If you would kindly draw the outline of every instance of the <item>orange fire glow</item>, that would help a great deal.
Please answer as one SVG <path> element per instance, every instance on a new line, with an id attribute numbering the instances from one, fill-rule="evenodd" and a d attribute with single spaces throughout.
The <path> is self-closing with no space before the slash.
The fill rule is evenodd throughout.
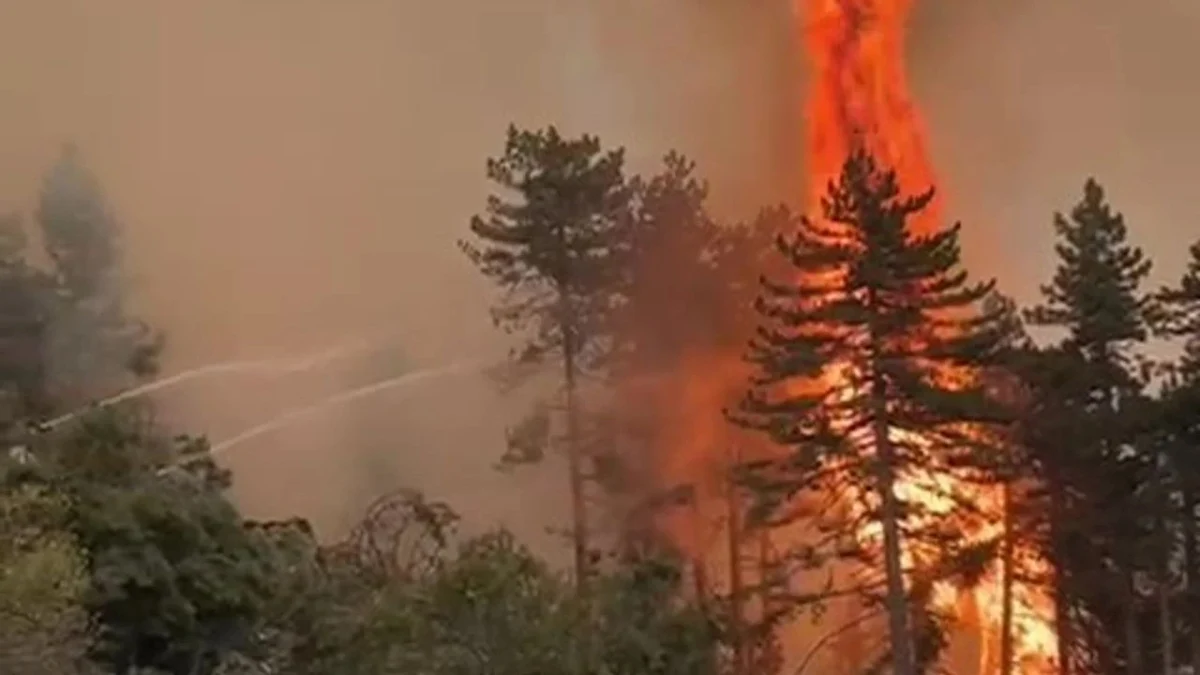
<path id="1" fill-rule="evenodd" d="M 812 68 L 814 82 L 807 99 L 807 169 L 809 177 L 809 204 L 818 205 L 829 181 L 838 175 L 853 143 L 860 142 L 881 164 L 896 169 L 902 189 L 911 192 L 923 191 L 936 182 L 926 148 L 924 130 L 909 95 L 903 57 L 905 29 L 914 0 L 795 0 L 800 27 Z M 940 206 L 936 200 L 916 227 L 925 231 L 939 224 Z"/>
<path id="2" fill-rule="evenodd" d="M 924 129 L 911 101 L 904 69 L 904 38 L 914 0 L 794 0 L 799 30 L 812 65 L 813 84 L 807 98 L 807 195 L 811 213 L 833 178 L 837 176 L 853 144 L 861 143 L 882 165 L 895 169 L 901 188 L 912 195 L 935 185 L 933 169 L 926 149 Z M 1055 645 L 1049 600 L 1034 588 L 1014 586 L 1013 625 L 1015 672 L 1033 674 L 1053 661 Z M 1001 618 L 1001 577 L 997 565 L 973 591 L 965 592 L 949 587 L 938 589 L 937 602 L 978 624 L 980 675 L 1000 672 L 997 656 Z M 957 482 L 949 488 L 968 495 L 996 516 L 991 523 L 974 526 L 968 536 L 982 540 L 999 535 L 1002 505 L 1000 490 L 986 491 Z M 939 476 L 907 476 L 898 490 L 950 515 L 951 503 L 931 487 L 935 481 L 944 484 L 949 479 Z M 915 232 L 927 232 L 942 225 L 940 201 L 935 199 L 919 221 L 912 223 Z M 1041 565 L 1028 551 L 1018 551 L 1017 557 L 1026 568 Z"/>

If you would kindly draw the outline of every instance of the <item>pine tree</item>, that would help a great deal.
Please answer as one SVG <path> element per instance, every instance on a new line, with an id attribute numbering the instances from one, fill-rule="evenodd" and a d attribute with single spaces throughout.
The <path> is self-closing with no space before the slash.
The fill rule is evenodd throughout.
<path id="1" fill-rule="evenodd" d="M 1182 339 L 1182 353 L 1176 364 L 1163 399 L 1165 435 L 1169 436 L 1170 457 L 1179 489 L 1178 520 L 1181 537 L 1181 563 L 1184 579 L 1183 602 L 1187 631 L 1190 662 L 1194 672 L 1200 672 L 1200 581 L 1200 525 L 1197 521 L 1197 512 L 1200 507 L 1200 464 L 1197 459 L 1200 448 L 1200 240 L 1189 248 L 1189 258 L 1185 271 L 1176 285 L 1161 292 L 1159 296 L 1166 306 L 1160 324 L 1161 332 L 1168 337 Z"/>
<path id="2" fill-rule="evenodd" d="M 1067 369 L 1058 391 L 1051 393 L 1071 409 L 1059 412 L 1075 417 L 1070 436 L 1059 435 L 1055 448 L 1042 448 L 1043 459 L 1060 465 L 1050 492 L 1059 505 L 1054 561 L 1061 579 L 1080 578 L 1060 593 L 1074 595 L 1103 582 L 1108 598 L 1119 598 L 1110 610 L 1122 613 L 1125 670 L 1132 675 L 1142 672 L 1142 653 L 1138 595 L 1134 583 L 1143 523 L 1135 498 L 1147 468 L 1145 455 L 1130 451 L 1135 439 L 1134 412 L 1144 384 L 1139 377 L 1138 349 L 1149 337 L 1149 323 L 1156 309 L 1153 298 L 1141 289 L 1152 266 L 1140 248 L 1130 244 L 1124 218 L 1107 204 L 1102 186 L 1090 178 L 1085 184 L 1083 197 L 1067 217 L 1055 214 L 1059 265 L 1051 282 L 1041 287 L 1042 303 L 1026 311 L 1026 318 L 1032 325 L 1055 328 L 1066 333 L 1055 347 Z M 1074 445 L 1076 455 L 1067 463 L 1049 454 L 1060 454 L 1063 443 Z M 1073 563 L 1061 558 L 1069 553 L 1083 568 L 1093 567 L 1093 574 L 1080 575 L 1081 569 L 1068 569 Z M 1113 571 L 1103 572 L 1096 563 L 1111 560 Z M 1067 654 L 1060 672 L 1073 673 Z M 1074 634 L 1078 626 L 1059 625 L 1059 630 Z M 1077 531 L 1083 522 L 1090 528 L 1086 533 Z M 1082 495 L 1078 499 L 1069 494 L 1068 487 Z"/>
<path id="3" fill-rule="evenodd" d="M 708 211 L 709 185 L 696 176 L 696 164 L 674 151 L 665 157 L 661 171 L 647 179 L 637 176 L 631 181 L 632 203 L 630 223 L 626 231 L 626 260 L 623 269 L 622 311 L 618 313 L 616 363 L 622 374 L 671 369 L 686 353 L 722 351 L 741 346 L 747 338 L 745 327 L 755 318 L 750 310 L 758 286 L 745 280 L 761 270 L 771 249 L 774 232 L 792 218 L 786 208 L 765 209 L 748 223 L 727 224 L 717 222 Z"/>
<path id="4" fill-rule="evenodd" d="M 1000 430 L 995 442 L 1001 450 L 985 461 L 974 463 L 983 471 L 987 481 L 998 485 L 1000 489 L 1000 531 L 997 551 L 1001 586 L 998 661 L 998 675 L 1013 675 L 1017 667 L 1015 620 L 1015 590 L 1019 582 L 1029 583 L 1029 571 L 1018 554 L 1017 542 L 1028 540 L 1030 533 L 1028 454 L 1022 442 L 1023 427 L 1020 411 L 1030 403 L 1029 390 L 1020 378 L 1020 366 L 1031 343 L 1024 326 L 1019 319 L 1016 303 L 1006 296 L 995 294 L 984 302 L 985 310 L 1009 318 L 1008 332 L 1000 341 L 1001 360 L 984 376 L 997 400 L 1014 413 L 1012 422 Z"/>
<path id="5" fill-rule="evenodd" d="M 30 264 L 27 240 L 21 222 L 15 218 L 2 218 L 0 222 L 0 346 L 0 386 L 3 390 L 3 410 L 0 414 L 0 427 L 20 434 L 18 424 L 50 413 L 44 346 L 47 330 L 46 301 L 52 288 L 50 279 Z"/>
<path id="6" fill-rule="evenodd" d="M 153 376 L 163 341 L 144 324 L 130 316 L 125 309 L 119 227 L 94 176 L 81 163 L 77 149 L 69 146 L 45 177 L 36 215 L 43 243 L 51 263 L 55 289 L 50 305 L 47 348 L 50 384 L 60 405 L 73 408 L 130 384 L 130 377 Z"/>
<path id="7" fill-rule="evenodd" d="M 630 207 L 627 221 L 621 232 L 618 293 L 620 301 L 612 313 L 611 344 L 601 368 L 611 395 L 601 426 L 606 432 L 596 435 L 594 453 L 603 458 L 602 482 L 625 512 L 621 514 L 624 543 L 638 548 L 662 537 L 655 527 L 663 511 L 693 497 L 691 485 L 662 485 L 656 471 L 656 452 L 663 450 L 665 439 L 701 412 L 678 406 L 682 374 L 689 356 L 709 355 L 723 287 L 711 251 L 721 228 L 707 212 L 708 185 L 696 175 L 694 163 L 674 151 L 666 156 L 659 172 L 649 177 L 635 176 L 629 182 Z"/>
<path id="8" fill-rule="evenodd" d="M 868 154 L 854 153 L 823 201 L 821 220 L 802 219 L 793 233 L 779 236 L 778 250 L 793 268 L 787 281 L 765 280 L 757 307 L 764 321 L 748 357 L 759 371 L 733 418 L 737 423 L 764 431 L 789 451 L 783 458 L 744 467 L 761 503 L 759 510 L 777 521 L 800 517 L 813 518 L 830 536 L 826 541 L 808 542 L 797 555 L 815 566 L 837 555 L 855 556 L 875 565 L 877 552 L 885 569 L 883 603 L 888 619 L 893 674 L 912 675 L 932 657 L 937 635 L 917 630 L 929 617 L 909 594 L 920 595 L 930 582 L 912 577 L 920 570 L 904 567 L 906 551 L 923 564 L 922 575 L 955 568 L 970 556 L 967 546 L 944 513 L 931 512 L 923 502 L 897 491 L 897 485 L 915 474 L 948 472 L 982 449 L 969 427 L 996 422 L 990 396 L 977 374 L 997 356 L 1010 329 L 1006 308 L 984 311 L 980 304 L 993 293 L 993 283 L 971 283 L 961 267 L 957 225 L 925 236 L 911 234 L 905 225 L 931 202 L 933 191 L 902 197 L 894 172 L 877 166 Z M 842 497 L 842 503 L 869 504 L 856 518 L 817 507 L 832 495 Z M 858 542 L 868 525 L 883 532 L 880 552 Z"/>
<path id="9" fill-rule="evenodd" d="M 624 427 L 619 442 L 610 442 L 608 451 L 621 455 L 617 460 L 631 465 L 654 464 L 656 452 L 669 452 L 670 437 L 678 437 L 682 430 L 715 417 L 709 447 L 690 449 L 709 457 L 731 445 L 719 414 L 728 402 L 714 403 L 712 411 L 696 405 L 680 406 L 680 399 L 696 386 L 696 362 L 705 363 L 712 375 L 706 386 L 725 387 L 731 379 L 730 402 L 740 395 L 740 377 L 728 377 L 728 370 L 741 366 L 740 348 L 748 337 L 755 286 L 744 281 L 758 271 L 758 258 L 769 249 L 777 212 L 769 210 L 749 224 L 721 225 L 707 212 L 708 185 L 696 175 L 694 163 L 674 151 L 665 157 L 661 171 L 647 179 L 637 175 L 630 181 L 631 201 L 629 224 L 623 231 L 620 303 L 613 315 L 611 352 L 605 357 L 604 372 L 614 392 L 613 418 Z M 682 492 L 687 486 L 650 485 L 651 495 L 640 494 L 657 505 L 665 492 Z"/>
<path id="10" fill-rule="evenodd" d="M 1163 332 L 1170 337 L 1181 338 L 1183 351 L 1180 361 L 1178 371 L 1184 382 L 1200 382 L 1200 240 L 1189 247 L 1189 258 L 1186 268 L 1177 285 L 1160 292 L 1159 298 L 1166 306 L 1161 318 Z"/>
<path id="11" fill-rule="evenodd" d="M 608 482 L 612 504 L 625 507 L 621 517 L 623 544 L 639 547 L 689 528 L 694 532 L 712 526 L 710 513 L 682 506 L 723 501 L 728 568 L 718 576 L 726 580 L 734 669 L 739 674 L 767 665 L 767 640 L 771 622 L 755 599 L 747 565 L 751 540 L 762 535 L 742 528 L 743 490 L 729 480 L 728 469 L 745 452 L 746 434 L 724 423 L 719 412 L 739 398 L 744 377 L 740 349 L 750 335 L 760 259 L 770 252 L 775 225 L 787 216 L 783 209 L 766 209 L 749 223 L 719 224 L 708 211 L 709 185 L 697 175 L 695 163 L 677 152 L 670 152 L 656 175 L 631 179 L 631 207 L 622 267 L 621 303 L 614 315 L 613 350 L 604 366 L 612 393 L 609 414 L 610 433 L 601 437 L 597 453 L 611 459 L 606 472 L 619 478 Z M 698 571 L 715 562 L 692 542 L 675 540 Z M 677 453 L 687 453 L 692 472 L 662 471 L 663 464 L 679 460 Z M 664 520 L 705 519 L 680 526 L 664 526 Z M 691 445 L 681 439 L 687 437 L 704 439 Z"/>
<path id="12" fill-rule="evenodd" d="M 1098 672 L 1095 644 L 1087 639 L 1079 591 L 1096 582 L 1095 562 L 1090 534 L 1090 495 L 1095 493 L 1101 471 L 1091 462 L 1092 454 L 1080 440 L 1090 433 L 1084 409 L 1086 398 L 1076 374 L 1087 367 L 1076 354 L 1053 347 L 1038 348 L 1030 344 L 1012 366 L 1022 385 L 1021 415 L 1017 425 L 1020 450 L 1026 462 L 1013 477 L 1028 487 L 1021 504 L 1025 540 L 1042 552 L 1050 567 L 1049 574 L 1025 580 L 1048 589 L 1052 600 L 1059 674 Z"/>
<path id="13" fill-rule="evenodd" d="M 1177 451 L 1179 442 L 1169 421 L 1170 387 L 1166 386 L 1156 395 L 1143 396 L 1139 401 L 1138 420 L 1144 425 L 1139 434 L 1139 449 L 1152 463 L 1148 476 L 1148 486 L 1144 506 L 1151 516 L 1146 548 L 1150 562 L 1145 576 L 1153 585 L 1155 603 L 1153 609 L 1157 625 L 1149 639 L 1158 651 L 1160 674 L 1175 675 L 1175 652 L 1177 648 L 1174 606 L 1180 579 L 1177 570 L 1183 553 L 1179 533 L 1188 515 L 1176 507 L 1184 486 L 1182 457 Z"/>
<path id="14" fill-rule="evenodd" d="M 1095 368 L 1089 373 L 1099 394 L 1108 399 L 1121 390 L 1135 385 L 1131 379 L 1136 348 L 1144 343 L 1149 336 L 1148 321 L 1153 314 L 1153 299 L 1141 289 L 1153 265 L 1140 248 L 1128 243 L 1128 229 L 1121 214 L 1113 212 L 1106 201 L 1103 188 L 1092 178 L 1085 183 L 1083 199 L 1072 209 L 1069 219 L 1061 214 L 1055 214 L 1054 227 L 1060 242 L 1055 246 L 1060 262 L 1051 283 L 1041 286 L 1043 302 L 1027 311 L 1026 318 L 1031 325 L 1053 327 L 1067 331 L 1060 346 L 1081 355 Z"/>
<path id="15" fill-rule="evenodd" d="M 623 170 L 624 151 L 604 151 L 597 137 L 564 138 L 554 127 L 528 132 L 510 126 L 503 155 L 487 162 L 487 177 L 507 194 L 489 196 L 485 215 L 473 217 L 469 226 L 476 241 L 460 241 L 460 247 L 485 276 L 495 282 L 504 295 L 492 311 L 494 323 L 509 331 L 523 332 L 529 337 L 516 357 L 523 363 L 543 363 L 556 359 L 561 370 L 565 395 L 565 441 L 571 493 L 575 571 L 579 584 L 586 580 L 590 557 L 586 486 L 587 469 L 583 450 L 579 391 L 581 374 L 610 346 L 608 326 L 618 284 L 621 231 L 627 224 L 629 193 Z"/>
<path id="16" fill-rule="evenodd" d="M 631 220 L 625 234 L 627 242 L 622 278 L 623 305 L 615 316 L 617 340 L 611 362 L 615 377 L 632 377 L 656 370 L 668 370 L 699 340 L 705 340 L 715 317 L 709 314 L 719 310 L 709 303 L 720 294 L 710 251 L 721 229 L 707 212 L 708 185 L 695 175 L 695 164 L 682 155 L 671 153 L 665 157 L 662 170 L 648 179 L 638 176 L 631 180 Z"/>

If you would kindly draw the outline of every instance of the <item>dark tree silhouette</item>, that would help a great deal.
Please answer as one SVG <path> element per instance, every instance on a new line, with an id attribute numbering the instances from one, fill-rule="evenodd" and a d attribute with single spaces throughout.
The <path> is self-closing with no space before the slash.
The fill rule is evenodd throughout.
<path id="1" fill-rule="evenodd" d="M 780 235 L 777 248 L 793 268 L 785 280 L 765 280 L 758 308 L 764 322 L 748 356 L 758 370 L 751 389 L 733 416 L 741 424 L 763 431 L 789 451 L 781 458 L 745 467 L 765 511 L 778 518 L 813 517 L 832 534 L 825 540 L 807 543 L 798 555 L 814 567 L 835 556 L 882 557 L 884 601 L 891 638 L 891 668 L 897 675 L 912 675 L 936 653 L 937 640 L 920 628 L 932 627 L 906 590 L 902 550 L 936 569 L 953 556 L 969 557 L 960 537 L 940 514 L 928 512 L 921 502 L 897 493 L 898 480 L 915 472 L 951 472 L 967 454 L 986 450 L 967 428 L 998 421 L 989 391 L 975 375 L 996 359 L 1011 328 L 1006 307 L 985 311 L 980 304 L 993 293 L 993 283 L 972 284 L 960 267 L 957 225 L 924 236 L 910 233 L 907 222 L 929 204 L 934 192 L 902 197 L 894 172 L 877 166 L 868 154 L 854 153 L 825 197 L 820 219 L 803 219 L 794 231 Z M 859 537 L 869 523 L 883 532 L 878 551 L 862 546 Z M 822 509 L 832 495 L 859 505 L 859 514 L 846 514 L 846 501 Z M 969 513 L 973 505 L 961 502 L 957 507 Z"/>

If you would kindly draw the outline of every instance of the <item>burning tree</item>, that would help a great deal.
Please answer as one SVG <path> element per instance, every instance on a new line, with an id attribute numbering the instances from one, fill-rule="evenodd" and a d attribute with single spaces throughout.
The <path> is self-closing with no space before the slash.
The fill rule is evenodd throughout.
<path id="1" fill-rule="evenodd" d="M 717 222 L 707 211 L 708 184 L 696 176 L 695 164 L 676 152 L 665 156 L 662 171 L 648 178 L 632 178 L 629 226 L 623 232 L 620 305 L 613 313 L 611 351 L 605 356 L 605 375 L 615 394 L 612 409 L 622 436 L 605 448 L 633 474 L 636 506 L 630 525 L 636 529 L 666 527 L 689 554 L 700 555 L 678 529 L 665 521 L 662 506 L 690 500 L 672 499 L 721 481 L 725 473 L 712 463 L 725 457 L 732 442 L 719 412 L 740 393 L 740 385 L 729 382 L 729 370 L 745 371 L 738 352 L 752 332 L 752 304 L 757 288 L 753 280 L 780 220 L 775 210 L 766 210 L 751 223 L 730 225 Z M 698 372 L 698 364 L 706 365 L 709 373 Z"/>
<path id="2" fill-rule="evenodd" d="M 667 543 L 687 561 L 695 594 L 705 598 L 724 597 L 729 616 L 731 673 L 768 672 L 777 655 L 772 633 L 774 616 L 751 585 L 767 549 L 761 533 L 743 532 L 744 491 L 729 481 L 729 466 L 767 443 L 727 424 L 720 411 L 740 398 L 749 369 L 740 357 L 741 347 L 753 333 L 756 274 L 768 261 L 774 234 L 791 215 L 783 208 L 764 209 L 750 222 L 731 224 L 717 222 L 708 211 L 708 184 L 697 176 L 695 163 L 672 151 L 656 175 L 632 178 L 629 226 L 624 232 L 620 305 L 613 315 L 612 350 L 604 363 L 612 402 L 606 411 L 608 434 L 600 434 L 595 455 L 604 458 L 602 476 L 618 516 L 622 545 L 632 551 Z"/>
<path id="3" fill-rule="evenodd" d="M 801 219 L 794 232 L 778 237 L 777 248 L 795 272 L 785 281 L 765 280 L 757 306 L 763 322 L 748 355 L 758 371 L 741 405 L 731 414 L 735 422 L 766 433 L 787 451 L 772 459 L 747 463 L 742 467 L 763 524 L 779 526 L 807 519 L 820 534 L 798 542 L 790 559 L 810 569 L 847 557 L 869 573 L 849 588 L 823 594 L 857 595 L 886 612 L 890 637 L 889 660 L 896 675 L 912 675 L 934 660 L 941 647 L 939 620 L 929 610 L 936 584 L 955 575 L 979 575 L 991 546 L 968 541 L 966 521 L 980 514 L 968 494 L 954 489 L 948 477 L 989 449 L 984 427 L 997 422 L 995 401 L 977 374 L 997 356 L 1010 332 L 1009 308 L 1002 302 L 985 311 L 981 304 L 993 294 L 993 283 L 970 283 L 961 268 L 957 226 L 915 235 L 905 226 L 931 202 L 933 189 L 915 196 L 901 196 L 895 171 L 879 167 L 871 156 L 859 150 L 850 156 L 822 202 L 822 219 Z M 883 568 L 882 580 L 870 571 Z"/>
<path id="4" fill-rule="evenodd" d="M 682 362 L 695 352 L 707 353 L 723 318 L 725 281 L 713 252 L 722 229 L 707 213 L 708 185 L 696 176 L 694 163 L 674 152 L 666 156 L 661 172 L 649 178 L 632 177 L 627 225 L 620 233 L 622 254 L 617 292 L 621 300 L 612 313 L 610 347 L 604 357 L 603 373 L 612 396 L 599 425 L 605 433 L 595 434 L 593 454 L 599 459 L 598 476 L 618 506 L 623 545 L 635 548 L 658 543 L 661 533 L 656 530 L 663 513 L 690 501 L 690 476 L 662 469 L 668 459 L 657 451 L 670 444 L 669 435 L 680 428 L 681 416 L 701 424 L 710 417 L 688 405 L 679 405 Z"/>
<path id="5" fill-rule="evenodd" d="M 1167 314 L 1167 334 L 1184 339 L 1184 354 L 1180 366 L 1181 373 L 1188 381 L 1200 381 L 1200 240 L 1189 247 L 1189 258 L 1186 271 L 1180 278 L 1176 287 L 1168 289 L 1161 295 L 1166 304 Z"/>

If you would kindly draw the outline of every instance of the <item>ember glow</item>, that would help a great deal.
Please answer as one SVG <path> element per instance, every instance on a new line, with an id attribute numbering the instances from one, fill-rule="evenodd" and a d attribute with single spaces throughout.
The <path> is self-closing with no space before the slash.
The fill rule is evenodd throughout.
<path id="1" fill-rule="evenodd" d="M 830 181 L 837 176 L 854 143 L 863 145 L 882 165 L 895 169 L 902 190 L 915 195 L 937 184 L 926 148 L 924 130 L 909 94 L 904 67 L 905 29 L 915 0 L 794 0 L 798 27 L 811 63 L 813 86 L 807 97 L 806 125 L 808 185 L 805 196 L 809 213 L 815 213 Z M 939 608 L 956 612 L 968 629 L 978 633 L 979 675 L 1000 673 L 999 652 L 1002 605 L 1001 573 L 997 562 L 976 588 L 964 592 L 947 584 L 934 594 Z M 979 504 L 988 518 L 982 523 L 962 523 L 968 538 L 981 541 L 1001 534 L 1003 503 L 1000 489 L 986 490 L 943 475 L 909 476 L 897 489 L 905 498 L 921 500 L 935 516 L 954 517 L 954 503 L 964 498 Z M 1013 626 L 1014 672 L 1035 673 L 1049 666 L 1056 655 L 1051 606 L 1043 591 L 1021 584 L 1013 585 Z M 915 232 L 926 232 L 942 225 L 940 202 L 937 198 L 913 226 Z M 1043 572 L 1044 563 L 1017 542 L 1014 560 L 1028 575 Z M 864 539 L 875 539 L 877 533 L 863 532 Z"/>

